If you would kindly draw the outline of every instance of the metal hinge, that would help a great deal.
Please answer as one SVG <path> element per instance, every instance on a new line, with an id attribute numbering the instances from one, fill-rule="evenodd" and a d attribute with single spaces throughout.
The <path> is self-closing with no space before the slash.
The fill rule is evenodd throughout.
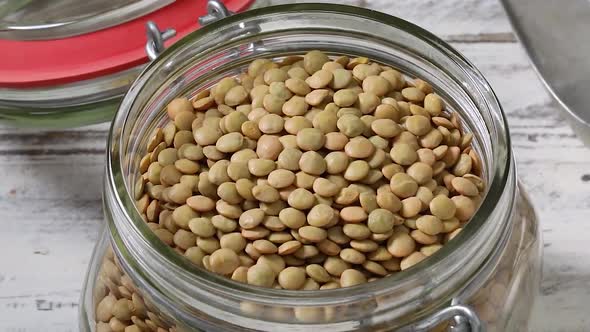
<path id="1" fill-rule="evenodd" d="M 477 314 L 471 307 L 464 305 L 457 304 L 452 306 L 444 308 L 423 320 L 419 322 L 403 328 L 398 331 L 401 332 L 407 332 L 430 331 L 434 328 L 448 321 L 452 321 L 453 323 L 449 330 L 453 332 L 485 332 L 485 327 L 482 323 Z"/>
<path id="2" fill-rule="evenodd" d="M 147 55 L 150 60 L 156 59 L 165 49 L 164 42 L 176 35 L 176 31 L 172 28 L 168 28 L 162 31 L 159 28 L 156 23 L 152 21 L 148 21 L 146 24 L 147 42 L 145 48 Z M 207 3 L 207 15 L 199 17 L 198 20 L 201 26 L 206 25 L 224 18 L 233 15 L 221 1 L 217 0 L 209 0 Z"/>

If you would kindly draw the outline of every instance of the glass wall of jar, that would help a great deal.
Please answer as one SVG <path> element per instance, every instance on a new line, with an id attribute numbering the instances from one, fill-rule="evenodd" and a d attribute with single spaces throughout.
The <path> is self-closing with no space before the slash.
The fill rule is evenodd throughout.
<path id="1" fill-rule="evenodd" d="M 240 14 L 213 24 L 188 36 L 169 49 L 140 75 L 125 98 L 111 129 L 104 192 L 104 206 L 107 230 L 93 257 L 83 294 L 80 326 L 84 330 L 109 331 L 110 324 L 137 325 L 139 329 L 159 327 L 172 331 L 204 330 L 209 331 L 297 331 L 303 328 L 334 331 L 359 331 L 428 330 L 466 322 L 461 316 L 441 325 L 431 318 L 445 308 L 457 305 L 472 308 L 490 331 L 525 330 L 539 282 L 540 272 L 540 237 L 534 212 L 518 184 L 505 118 L 493 92 L 481 74 L 460 54 L 435 36 L 407 22 L 384 14 L 347 6 L 308 4 L 271 7 Z M 315 291 L 290 291 L 255 287 L 233 281 L 198 268 L 158 239 L 138 213 L 132 193 L 139 175 L 138 164 L 155 129 L 166 123 L 165 106 L 175 96 L 195 96 L 198 91 L 209 88 L 223 77 L 239 74 L 254 58 L 276 58 L 301 53 L 318 48 L 331 55 L 363 56 L 398 69 L 412 77 L 419 77 L 429 82 L 447 103 L 447 108 L 460 114 L 463 128 L 475 135 L 472 146 L 481 156 L 482 176 L 487 182 L 487 193 L 474 217 L 453 240 L 427 259 L 410 269 L 370 283 L 343 289 Z M 133 304 L 133 309 L 114 318 L 112 312 L 106 312 L 100 302 L 113 303 Z"/>

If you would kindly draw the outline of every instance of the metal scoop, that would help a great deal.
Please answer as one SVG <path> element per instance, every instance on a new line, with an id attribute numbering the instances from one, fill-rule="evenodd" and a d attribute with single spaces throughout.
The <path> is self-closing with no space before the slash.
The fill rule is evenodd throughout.
<path id="1" fill-rule="evenodd" d="M 586 145 L 590 147 L 590 0 L 569 0 L 565 1 L 545 0 L 502 0 L 513 27 L 542 80 L 560 105 L 565 109 L 573 129 Z"/>

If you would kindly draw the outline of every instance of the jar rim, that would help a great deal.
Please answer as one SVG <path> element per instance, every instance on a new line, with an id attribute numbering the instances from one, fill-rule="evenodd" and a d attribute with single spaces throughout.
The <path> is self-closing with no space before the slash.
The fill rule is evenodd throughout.
<path id="1" fill-rule="evenodd" d="M 109 143 L 107 164 L 108 174 L 107 185 L 116 190 L 115 196 L 119 204 L 127 208 L 125 212 L 127 218 L 150 246 L 173 264 L 181 268 L 184 275 L 195 280 L 213 282 L 218 286 L 235 293 L 253 294 L 285 304 L 290 303 L 310 303 L 308 301 L 323 301 L 331 303 L 341 298 L 367 294 L 398 287 L 445 260 L 469 239 L 477 235 L 480 228 L 489 218 L 502 195 L 509 178 L 511 163 L 511 150 L 506 118 L 496 96 L 483 76 L 469 60 L 447 43 L 433 34 L 400 18 L 379 12 L 353 6 L 330 4 L 289 4 L 255 9 L 229 17 L 204 27 L 188 35 L 170 47 L 157 59 L 148 65 L 135 82 L 125 97 L 111 127 L 111 139 Z M 221 28 L 236 25 L 248 19 L 261 16 L 270 16 L 274 14 L 295 13 L 302 12 L 325 12 L 358 17 L 364 19 L 373 20 L 413 35 L 459 63 L 469 75 L 475 77 L 481 86 L 477 87 L 484 96 L 488 104 L 484 105 L 493 116 L 494 133 L 501 142 L 493 145 L 493 168 L 489 170 L 492 176 L 488 186 L 488 191 L 475 215 L 454 240 L 423 262 L 409 269 L 376 281 L 352 287 L 317 292 L 268 289 L 243 284 L 196 268 L 153 235 L 135 208 L 133 197 L 126 189 L 123 166 L 124 148 L 121 128 L 128 124 L 131 107 L 145 85 L 155 73 L 163 69 L 176 53 L 202 37 Z M 117 237 L 116 230 L 112 229 L 111 234 Z"/>

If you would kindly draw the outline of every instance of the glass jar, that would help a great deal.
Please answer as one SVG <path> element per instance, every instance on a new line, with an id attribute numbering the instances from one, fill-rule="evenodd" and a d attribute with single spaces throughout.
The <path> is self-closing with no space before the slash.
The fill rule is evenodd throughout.
<path id="1" fill-rule="evenodd" d="M 403 20 L 373 11 L 346 6 L 319 4 L 299 4 L 264 8 L 232 16 L 191 34 L 168 49 L 139 76 L 124 99 L 111 128 L 104 188 L 104 209 L 107 228 L 93 255 L 83 293 L 80 326 L 83 331 L 110 331 L 105 323 L 97 323 L 97 305 L 109 292 L 118 298 L 132 299 L 135 326 L 154 330 L 155 326 L 172 331 L 301 331 L 305 328 L 317 331 L 393 331 L 444 330 L 453 326 L 453 331 L 525 331 L 540 279 L 541 240 L 535 213 L 518 183 L 506 120 L 495 94 L 477 69 L 457 51 L 430 33 Z M 370 283 L 343 289 L 315 291 L 291 291 L 252 287 L 202 270 L 161 242 L 152 232 L 137 211 L 131 192 L 138 175 L 138 165 L 151 133 L 166 122 L 165 106 L 171 99 L 180 95 L 191 97 L 224 77 L 237 74 L 255 58 L 274 58 L 303 53 L 316 48 L 333 55 L 364 56 L 425 80 L 447 101 L 447 108 L 460 114 L 463 128 L 474 135 L 473 147 L 481 157 L 482 177 L 487 181 L 487 193 L 474 217 L 452 241 L 426 260 L 410 269 Z"/>

